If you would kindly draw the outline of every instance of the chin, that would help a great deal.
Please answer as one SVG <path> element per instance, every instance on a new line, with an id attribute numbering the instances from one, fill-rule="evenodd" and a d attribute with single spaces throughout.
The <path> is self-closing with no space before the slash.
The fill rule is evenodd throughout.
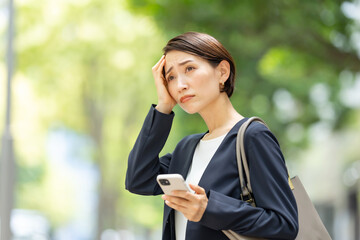
<path id="1" fill-rule="evenodd" d="M 182 106 L 180 106 L 185 112 L 189 114 L 194 114 L 199 112 L 196 110 L 197 109 Z"/>

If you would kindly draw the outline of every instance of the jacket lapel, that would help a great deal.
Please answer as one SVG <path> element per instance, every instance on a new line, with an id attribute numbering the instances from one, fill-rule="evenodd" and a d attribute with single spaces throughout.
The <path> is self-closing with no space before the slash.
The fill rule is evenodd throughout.
<path id="1" fill-rule="evenodd" d="M 211 187 L 211 183 L 214 181 L 213 178 L 213 174 L 217 174 L 215 173 L 220 169 L 216 166 L 222 165 L 227 163 L 224 158 L 231 158 L 232 154 L 233 155 L 236 162 L 236 152 L 235 147 L 237 134 L 240 127 L 247 119 L 248 118 L 244 118 L 234 125 L 233 127 L 228 133 L 225 137 L 220 145 L 211 159 L 202 176 L 200 180 L 198 185 L 202 187 L 207 191 L 209 191 Z"/>
<path id="2" fill-rule="evenodd" d="M 198 143 L 200 140 L 206 133 L 202 134 L 199 134 L 195 135 L 195 137 L 189 140 L 187 144 L 188 144 L 189 147 L 185 147 L 181 154 L 181 156 L 184 160 L 183 161 L 183 166 L 180 167 L 179 170 L 180 168 L 179 174 L 181 174 L 186 180 L 186 178 L 192 162 L 194 153 Z"/>

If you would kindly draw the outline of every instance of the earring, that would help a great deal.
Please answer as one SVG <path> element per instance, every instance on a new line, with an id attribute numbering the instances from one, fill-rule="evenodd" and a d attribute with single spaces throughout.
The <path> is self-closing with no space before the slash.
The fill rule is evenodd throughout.
<path id="1" fill-rule="evenodd" d="M 223 92 L 225 87 L 225 83 L 223 82 L 221 82 L 219 88 L 220 88 L 220 92 Z"/>

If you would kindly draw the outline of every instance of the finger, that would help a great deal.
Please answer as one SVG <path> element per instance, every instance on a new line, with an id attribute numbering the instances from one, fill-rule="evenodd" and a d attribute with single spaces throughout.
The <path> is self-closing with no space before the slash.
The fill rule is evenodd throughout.
<path id="1" fill-rule="evenodd" d="M 165 55 L 163 55 L 159 60 L 153 67 L 154 70 L 157 70 L 164 61 Z"/>
<path id="2" fill-rule="evenodd" d="M 155 79 L 159 81 L 160 80 L 165 81 L 165 77 L 164 76 L 163 71 L 165 64 L 165 59 L 163 56 L 159 63 L 152 68 L 153 75 Z"/>
<path id="3" fill-rule="evenodd" d="M 165 55 L 162 61 L 161 61 L 159 65 L 158 70 L 157 70 L 163 79 L 165 80 L 165 61 L 166 63 Z"/>
<path id="4" fill-rule="evenodd" d="M 172 203 L 174 203 L 178 205 L 182 205 L 183 206 L 187 204 L 188 200 L 184 198 L 171 195 L 172 196 L 167 195 L 163 195 L 163 200 L 168 201 Z"/>
<path id="5" fill-rule="evenodd" d="M 155 65 L 156 66 L 158 66 L 162 61 L 165 57 L 165 55 L 162 55 L 161 57 Z"/>
<path id="6" fill-rule="evenodd" d="M 174 209 L 182 212 L 186 211 L 186 210 L 189 206 L 189 201 L 186 200 L 182 198 L 174 197 L 166 195 L 163 195 L 162 199 L 163 198 L 165 200 L 165 204 Z"/>
<path id="7" fill-rule="evenodd" d="M 195 191 L 196 194 L 206 194 L 205 191 L 205 189 L 197 185 L 189 184 L 190 188 Z"/>
<path id="8" fill-rule="evenodd" d="M 173 202 L 171 202 L 167 200 L 165 202 L 166 205 L 174 209 L 175 210 L 179 211 L 183 213 L 185 212 L 186 208 L 183 206 L 177 204 Z"/>
<path id="9" fill-rule="evenodd" d="M 191 194 L 190 192 L 182 190 L 173 190 L 171 193 L 172 196 L 180 197 L 183 198 L 188 199 L 190 194 Z"/>

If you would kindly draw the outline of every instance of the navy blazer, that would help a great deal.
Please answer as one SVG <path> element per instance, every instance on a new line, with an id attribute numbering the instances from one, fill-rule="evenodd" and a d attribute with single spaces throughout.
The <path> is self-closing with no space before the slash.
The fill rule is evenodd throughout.
<path id="1" fill-rule="evenodd" d="M 230 229 L 242 235 L 272 239 L 295 239 L 298 229 L 297 205 L 292 192 L 288 184 L 288 175 L 284 159 L 277 140 L 270 131 L 262 124 L 255 122 L 250 125 L 245 134 L 245 150 L 249 165 L 251 183 L 256 204 L 256 208 L 239 199 L 241 192 L 236 157 L 236 138 L 239 127 L 247 120 L 243 119 L 236 124 L 228 133 L 214 155 L 202 176 L 198 185 L 204 188 L 208 197 L 208 204 L 203 216 L 199 222 L 188 221 L 186 231 L 186 240 L 212 240 L 229 239 L 220 231 Z M 157 174 L 174 173 L 180 173 L 185 179 L 188 173 L 196 146 L 205 133 L 187 136 L 178 143 L 173 153 L 160 157 L 158 156 L 166 141 L 171 128 L 174 113 L 166 114 L 157 111 L 153 105 L 148 114 L 133 148 L 129 155 L 126 179 L 126 189 L 133 193 L 144 195 L 157 195 L 163 193 L 156 180 Z M 163 239 L 175 240 L 174 210 L 164 204 L 163 227 Z"/>

